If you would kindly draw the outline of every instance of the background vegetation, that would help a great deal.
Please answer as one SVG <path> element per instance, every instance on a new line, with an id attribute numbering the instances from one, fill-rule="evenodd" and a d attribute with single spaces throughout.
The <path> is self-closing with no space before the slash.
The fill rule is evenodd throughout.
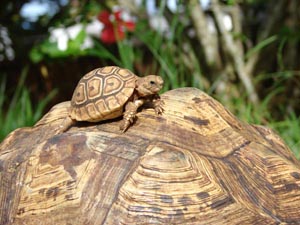
<path id="1" fill-rule="evenodd" d="M 266 1 L 254 0 L 200 1 L 196 0 L 184 1 L 138 1 L 130 0 L 120 1 L 66 0 L 38 1 L 49 5 L 48 10 L 33 18 L 31 13 L 24 13 L 24 5 L 37 1 L 30 1 L 3 1 L 0 11 L 1 18 L 0 25 L 0 104 L 1 140 L 12 130 L 18 127 L 32 125 L 55 103 L 70 99 L 74 88 L 82 75 L 96 67 L 115 65 L 127 68 L 140 75 L 157 74 L 163 76 L 166 83 L 163 91 L 180 87 L 191 86 L 199 88 L 220 101 L 242 120 L 271 127 L 279 133 L 300 159 L 300 99 L 300 43 L 300 19 L 299 0 Z"/>

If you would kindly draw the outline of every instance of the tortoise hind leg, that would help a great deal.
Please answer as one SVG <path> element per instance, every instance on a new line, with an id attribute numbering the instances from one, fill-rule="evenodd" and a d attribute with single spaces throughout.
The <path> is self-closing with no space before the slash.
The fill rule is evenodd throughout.
<path id="1" fill-rule="evenodd" d="M 141 100 L 136 100 L 133 102 L 128 102 L 125 107 L 125 111 L 123 115 L 123 121 L 122 121 L 120 126 L 120 130 L 124 133 L 134 121 L 134 120 L 136 116 L 137 111 L 140 106 L 143 105 L 144 101 L 140 99 Z"/>
<path id="2" fill-rule="evenodd" d="M 70 116 L 67 116 L 63 121 L 61 125 L 59 127 L 58 133 L 62 133 L 68 130 L 72 125 L 76 123 L 75 119 L 74 121 Z"/>

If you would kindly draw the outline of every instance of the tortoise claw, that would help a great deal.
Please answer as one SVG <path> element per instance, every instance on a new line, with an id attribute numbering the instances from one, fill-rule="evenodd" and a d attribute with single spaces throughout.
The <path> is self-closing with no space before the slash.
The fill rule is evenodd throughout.
<path id="1" fill-rule="evenodd" d="M 121 123 L 120 128 L 121 132 L 123 133 L 127 132 L 126 131 L 129 127 L 131 123 L 129 123 L 131 122 L 127 120 L 123 120 Z"/>
<path id="2" fill-rule="evenodd" d="M 163 105 L 164 107 L 164 101 L 159 99 L 160 100 L 155 101 L 154 104 L 154 109 L 156 114 L 158 115 L 162 115 L 164 111 Z"/>
<path id="3" fill-rule="evenodd" d="M 124 133 L 134 121 L 135 117 L 135 112 L 133 111 L 129 111 L 124 113 L 123 122 L 122 120 L 120 127 L 120 131 L 121 129 L 123 134 Z"/>

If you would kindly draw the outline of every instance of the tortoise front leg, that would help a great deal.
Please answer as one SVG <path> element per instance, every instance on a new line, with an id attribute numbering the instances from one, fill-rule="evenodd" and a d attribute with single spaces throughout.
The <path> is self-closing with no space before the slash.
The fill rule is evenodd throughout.
<path id="1" fill-rule="evenodd" d="M 164 101 L 162 100 L 161 99 L 159 95 L 155 95 L 152 100 L 152 103 L 154 110 L 157 115 L 161 115 L 164 111 L 163 105 L 164 107 Z"/>
<path id="2" fill-rule="evenodd" d="M 122 130 L 122 132 L 125 132 L 128 128 L 134 121 L 137 111 L 140 106 L 144 104 L 144 100 L 140 99 L 139 99 L 132 102 L 128 102 L 125 107 L 125 111 L 123 115 L 123 121 L 122 121 L 120 126 L 120 130 Z"/>

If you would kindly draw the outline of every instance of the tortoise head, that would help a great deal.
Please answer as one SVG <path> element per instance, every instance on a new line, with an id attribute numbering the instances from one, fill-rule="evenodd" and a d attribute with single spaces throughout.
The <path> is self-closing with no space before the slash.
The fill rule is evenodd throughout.
<path id="1" fill-rule="evenodd" d="M 136 82 L 136 90 L 137 90 L 139 95 L 142 96 L 146 96 L 156 94 L 162 89 L 164 81 L 163 80 L 160 76 L 153 75 L 149 75 L 141 78 L 138 78 Z"/>

